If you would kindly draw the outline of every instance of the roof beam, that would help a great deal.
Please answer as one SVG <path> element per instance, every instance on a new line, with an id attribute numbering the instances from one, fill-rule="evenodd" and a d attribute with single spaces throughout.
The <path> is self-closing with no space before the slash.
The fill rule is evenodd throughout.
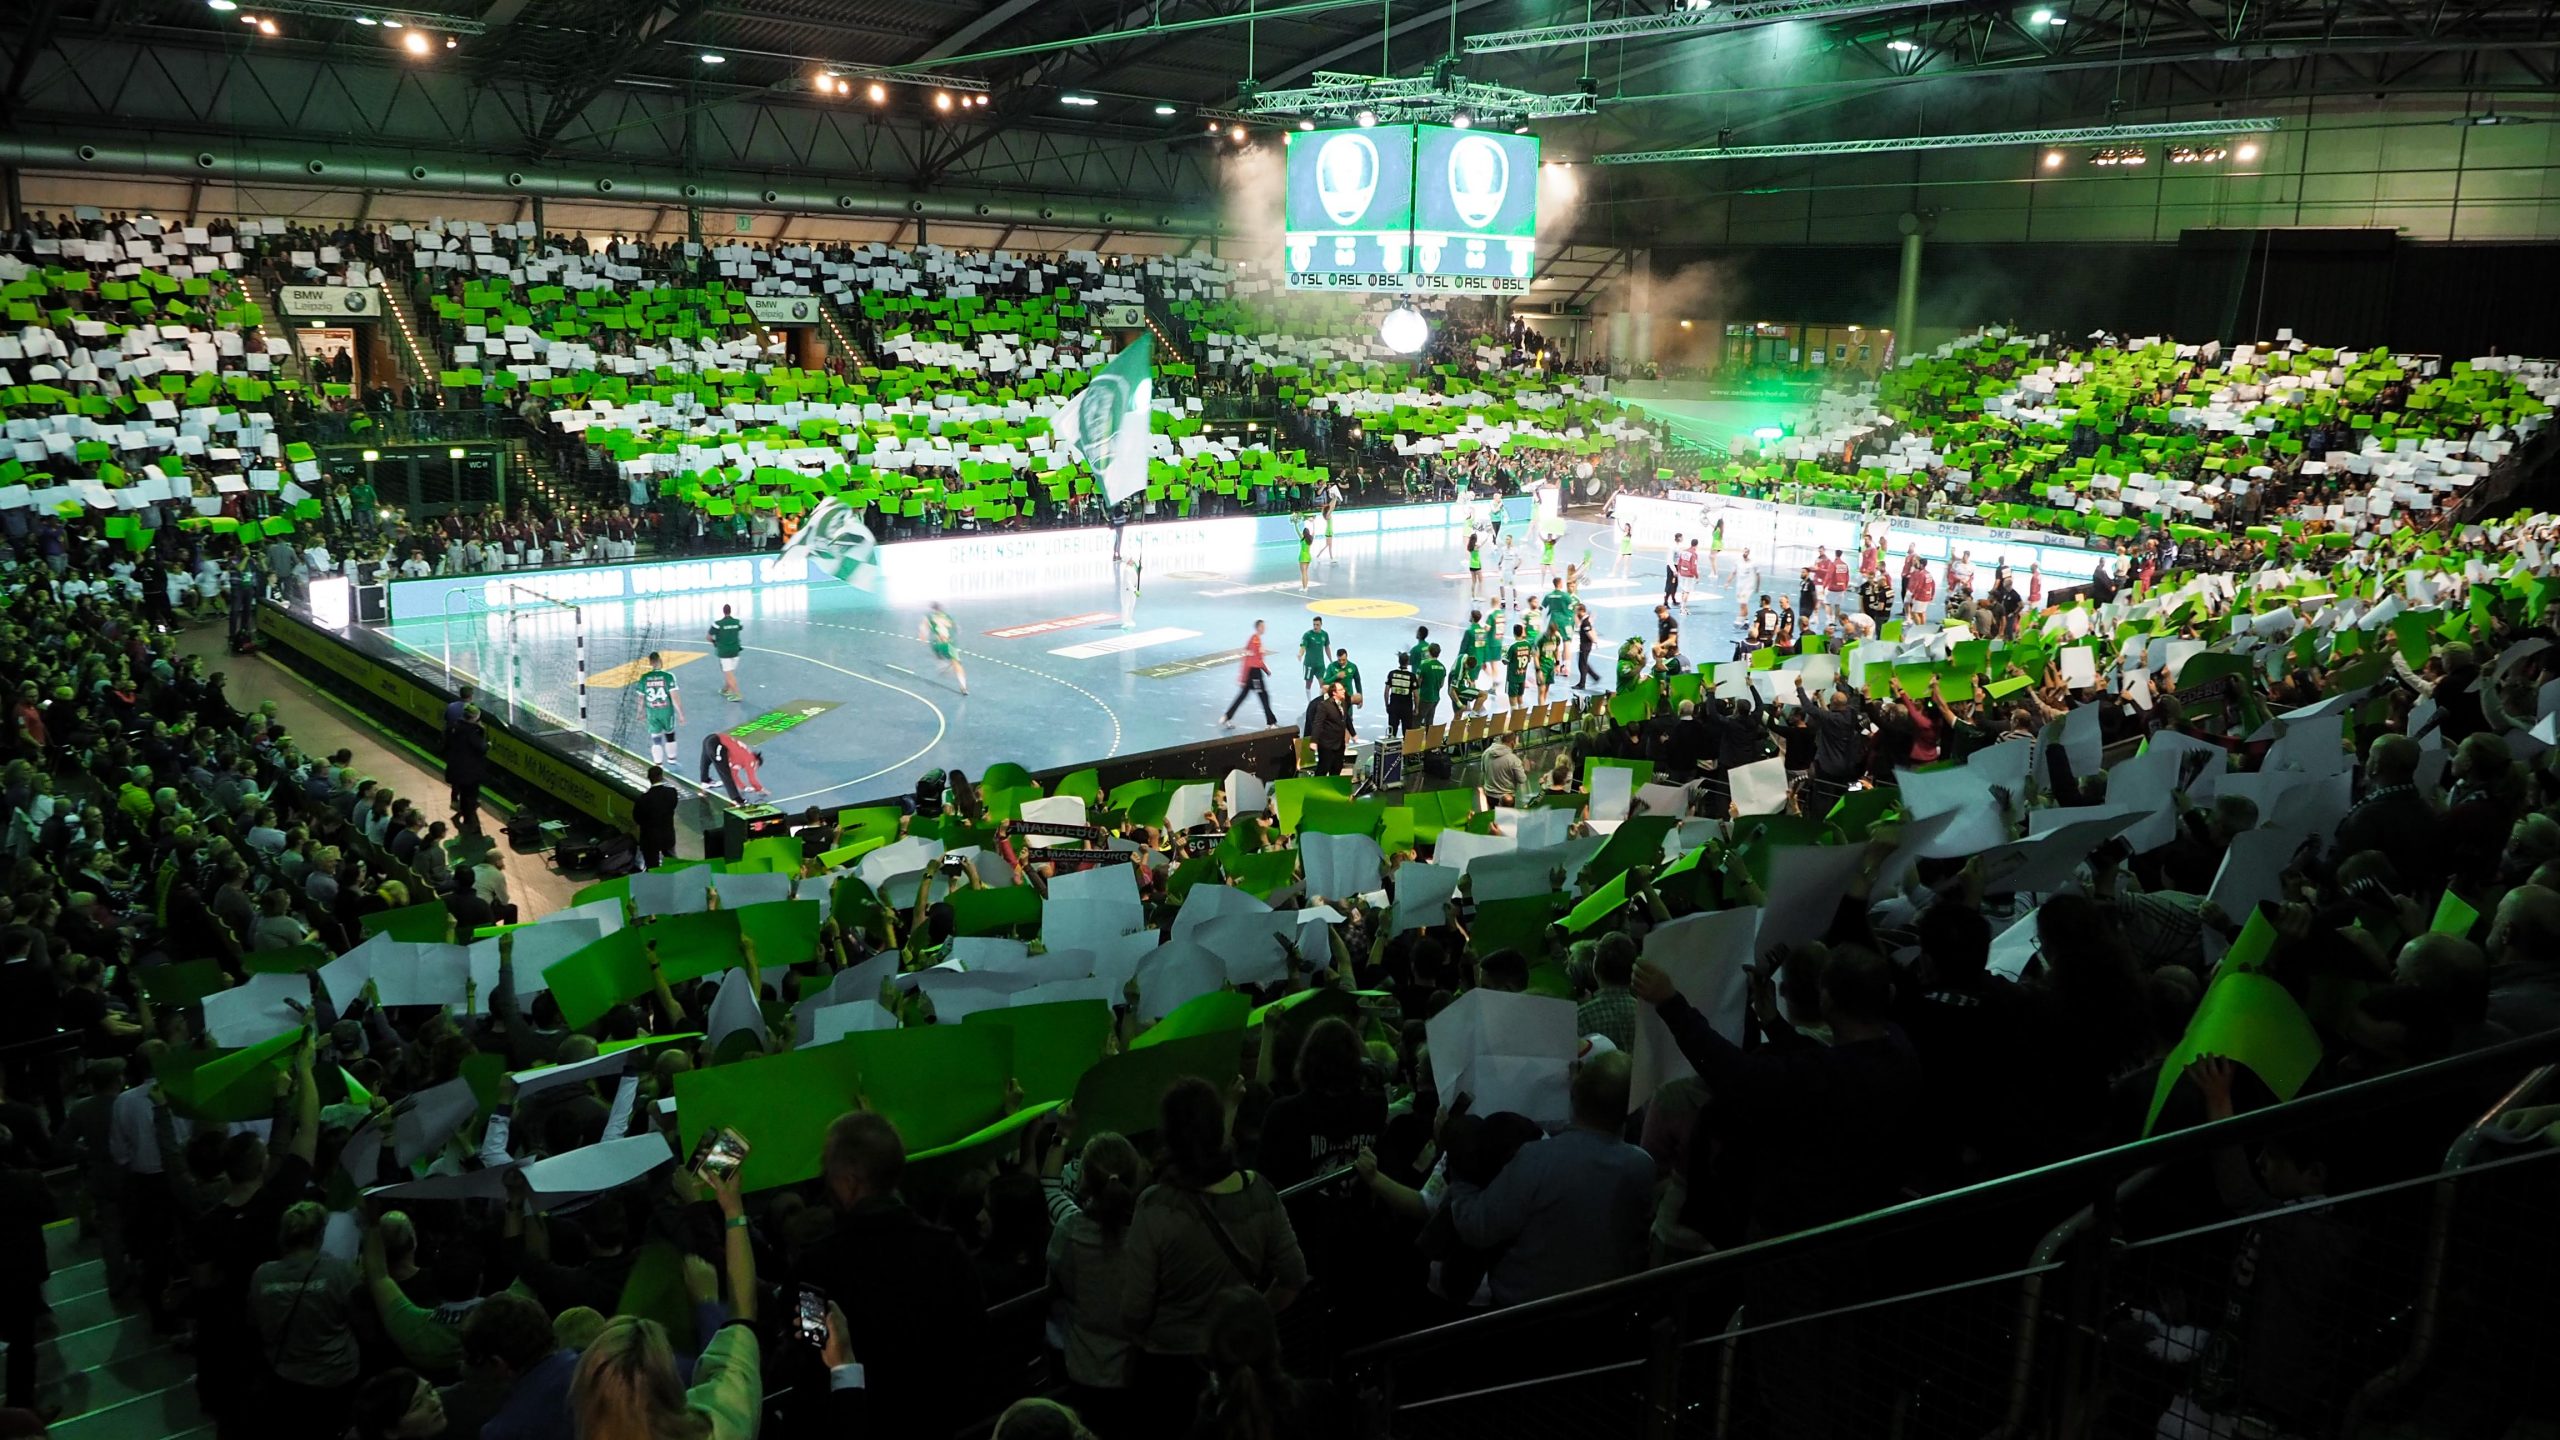
<path id="1" fill-rule="evenodd" d="M 1044 0 L 1002 0 L 998 4 L 929 47 L 910 62 L 917 64 L 938 60 L 963 52 L 967 46 L 1038 6 Z"/>

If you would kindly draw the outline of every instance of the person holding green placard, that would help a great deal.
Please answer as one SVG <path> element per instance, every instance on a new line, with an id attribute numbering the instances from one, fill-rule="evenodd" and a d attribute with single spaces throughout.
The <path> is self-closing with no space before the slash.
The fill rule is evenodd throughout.
<path id="1" fill-rule="evenodd" d="M 736 677 L 737 666 L 742 652 L 742 624 L 734 616 L 732 607 L 724 604 L 721 609 L 721 616 L 710 628 L 708 635 L 723 672 L 723 695 L 728 701 L 737 702 L 743 699 Z"/>
<path id="2" fill-rule="evenodd" d="M 1311 695 L 1316 685 L 1325 679 L 1332 642 L 1320 616 L 1312 621 L 1300 640 L 1304 692 Z"/>
<path id="3" fill-rule="evenodd" d="M 670 765 L 679 763 L 677 728 L 683 718 L 679 692 L 675 676 L 665 668 L 661 652 L 651 651 L 646 659 L 648 667 L 638 679 L 637 693 L 650 746 L 650 759 L 655 764 Z"/>

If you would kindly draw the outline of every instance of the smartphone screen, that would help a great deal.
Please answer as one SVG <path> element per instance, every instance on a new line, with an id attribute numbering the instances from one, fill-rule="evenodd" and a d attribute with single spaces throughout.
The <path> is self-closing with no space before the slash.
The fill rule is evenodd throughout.
<path id="1" fill-rule="evenodd" d="M 719 1127 L 704 1133 L 699 1139 L 689 1167 L 706 1181 L 724 1180 L 735 1175 L 749 1152 L 750 1146 L 734 1129 Z"/>
<path id="2" fill-rule="evenodd" d="M 795 1302 L 794 1325 L 799 1338 L 823 1350 L 828 1338 L 828 1297 L 817 1287 L 804 1285 L 799 1288 Z"/>

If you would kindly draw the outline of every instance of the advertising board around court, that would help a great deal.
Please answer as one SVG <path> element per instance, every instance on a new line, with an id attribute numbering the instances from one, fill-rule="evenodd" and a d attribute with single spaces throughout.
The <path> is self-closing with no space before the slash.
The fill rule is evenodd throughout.
<path id="1" fill-rule="evenodd" d="M 721 592 L 746 595 L 777 587 L 798 587 L 824 576 L 799 556 L 766 554 L 523 570 L 394 580 L 388 583 L 388 622 L 395 626 L 555 604 L 585 605 Z M 892 599 L 981 591 L 990 580 L 1018 586 L 1107 565 L 1114 547 L 1109 529 L 1089 528 L 959 535 L 883 545 L 877 553 Z M 1159 522 L 1128 527 L 1121 542 L 1143 554 L 1151 575 L 1189 566 L 1215 570 L 1243 564 L 1259 546 L 1295 544 L 1298 532 L 1291 517 L 1270 515 Z M 1462 527 L 1490 507 L 1480 502 L 1355 508 L 1335 511 L 1331 527 L 1338 538 Z M 1526 526 L 1531 518 L 1531 500 L 1514 496 L 1502 503 L 1505 525 Z"/>

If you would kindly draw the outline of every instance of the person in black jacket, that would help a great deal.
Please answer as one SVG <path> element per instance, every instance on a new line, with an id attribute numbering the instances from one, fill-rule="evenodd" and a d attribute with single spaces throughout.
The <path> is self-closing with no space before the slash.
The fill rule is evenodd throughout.
<path id="1" fill-rule="evenodd" d="M 1314 774 L 1328 776 L 1340 774 L 1353 732 L 1343 688 L 1339 683 L 1327 685 L 1309 705 L 1302 724 L 1302 733 L 1314 742 L 1317 752 Z"/>
<path id="2" fill-rule="evenodd" d="M 446 771 L 454 817 L 460 829 L 477 835 L 480 829 L 478 795 L 487 774 L 488 738 L 480 710 L 476 705 L 465 705 L 458 720 L 448 728 L 446 738 Z"/>
<path id="3" fill-rule="evenodd" d="M 843 1308 L 850 1354 L 863 1364 L 866 1417 L 881 1436 L 944 1433 L 986 1413 L 997 1393 L 982 1370 L 990 1345 L 984 1294 L 971 1261 L 952 1233 L 923 1221 L 896 1193 L 905 1163 L 904 1145 L 886 1117 L 858 1110 L 835 1119 L 825 1140 L 820 1179 L 837 1218 L 833 1234 L 809 1246 L 794 1260 L 795 1279 L 815 1285 Z"/>
<path id="4" fill-rule="evenodd" d="M 667 781 L 663 768 L 652 764 L 647 773 L 649 787 L 634 804 L 633 815 L 640 862 L 644 869 L 653 868 L 673 855 L 676 848 L 675 816 L 681 797 L 677 789 Z"/>

